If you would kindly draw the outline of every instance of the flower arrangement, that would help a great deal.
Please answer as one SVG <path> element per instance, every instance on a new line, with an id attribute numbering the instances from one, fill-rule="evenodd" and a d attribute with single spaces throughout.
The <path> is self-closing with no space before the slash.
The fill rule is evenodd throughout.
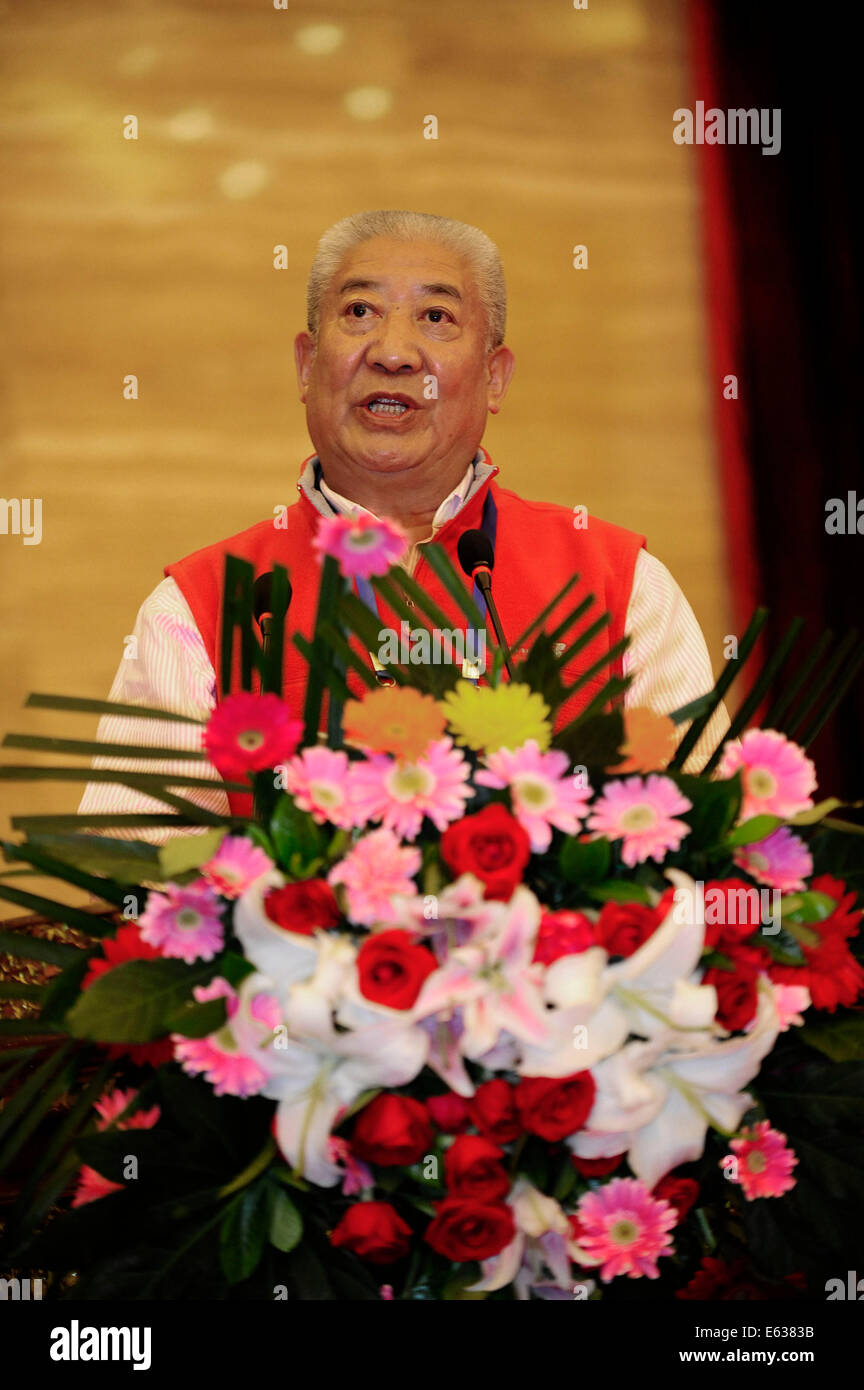
<path id="1" fill-rule="evenodd" d="M 229 693 L 202 729 L 202 749 L 222 770 L 226 790 L 256 790 L 256 817 L 219 817 L 196 808 L 166 775 L 166 826 L 189 825 L 159 848 L 38 819 L 21 843 L 3 844 L 8 862 L 77 885 L 108 906 L 100 916 L 0 883 L 0 896 L 66 924 L 75 942 L 0 931 L 0 950 L 55 972 L 39 986 L 3 989 L 18 1015 L 0 1020 L 0 1064 L 9 1099 L 0 1117 L 0 1159 L 12 1172 L 59 1099 L 66 1107 L 43 1148 L 28 1158 L 3 1238 L 5 1262 L 58 1272 L 78 1271 L 74 1295 L 83 1298 L 626 1299 L 637 1282 L 661 1298 L 807 1298 L 848 1257 L 851 1204 L 861 1203 L 862 994 L 855 824 L 836 819 L 837 801 L 814 802 L 815 766 L 787 728 L 744 727 L 766 689 L 757 681 L 744 715 L 698 777 L 681 769 L 728 681 L 670 719 L 618 706 L 625 682 L 610 680 L 599 698 L 557 734 L 553 718 L 568 692 L 540 614 L 528 658 L 503 682 L 500 655 L 485 686 L 449 670 L 413 667 L 353 700 L 344 681 L 351 633 L 365 641 L 369 619 L 346 582 L 361 573 L 399 610 L 407 593 L 434 623 L 434 608 L 393 563 L 400 550 L 386 524 L 321 533 L 322 582 L 315 636 L 301 647 L 312 673 L 302 714 L 280 699 L 278 666 L 254 643 L 250 609 L 225 607 L 265 690 Z M 480 616 L 441 554 L 435 567 L 470 621 Z M 110 711 L 109 704 L 36 695 L 30 703 Z M 327 744 L 318 738 L 324 687 L 331 693 Z M 47 752 L 53 741 L 14 735 L 6 742 Z M 812 731 L 819 715 L 816 695 L 797 716 Z M 757 614 L 742 647 L 748 655 L 764 617 Z"/>

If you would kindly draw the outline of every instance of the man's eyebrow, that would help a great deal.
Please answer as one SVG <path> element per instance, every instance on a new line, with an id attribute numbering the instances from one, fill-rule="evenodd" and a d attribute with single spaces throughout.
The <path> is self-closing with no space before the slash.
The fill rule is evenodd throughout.
<path id="1" fill-rule="evenodd" d="M 420 290 L 424 295 L 447 296 L 461 303 L 462 295 L 456 286 L 446 283 L 436 282 L 419 285 Z M 380 292 L 383 288 L 380 282 L 361 278 L 352 278 L 343 283 L 338 291 L 340 295 L 356 290 L 372 290 Z"/>

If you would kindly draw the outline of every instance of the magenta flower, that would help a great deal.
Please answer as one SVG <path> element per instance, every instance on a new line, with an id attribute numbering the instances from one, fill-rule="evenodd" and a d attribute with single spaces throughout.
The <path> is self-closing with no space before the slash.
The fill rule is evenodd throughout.
<path id="1" fill-rule="evenodd" d="M 327 1144 L 327 1153 L 330 1161 L 343 1167 L 345 1171 L 341 1189 L 344 1196 L 355 1195 L 375 1187 L 375 1180 L 369 1166 L 354 1155 L 347 1140 L 330 1134 Z"/>
<path id="2" fill-rule="evenodd" d="M 531 739 L 514 752 L 506 748 L 487 754 L 484 760 L 489 770 L 475 774 L 475 783 L 494 788 L 509 787 L 513 812 L 530 837 L 532 852 L 542 853 L 549 847 L 553 826 L 572 836 L 579 830 L 586 812 L 585 804 L 592 796 L 591 786 L 578 784 L 576 778 L 568 774 L 569 760 L 567 754 L 559 750 L 541 752 L 537 740 Z"/>
<path id="3" fill-rule="evenodd" d="M 224 945 L 224 925 L 221 917 L 222 903 L 212 887 L 201 879 L 185 886 L 168 883 L 158 892 L 151 892 L 138 923 L 142 940 L 160 949 L 165 956 L 178 957 L 189 963 L 197 959 L 210 960 Z"/>
<path id="4" fill-rule="evenodd" d="M 416 887 L 413 878 L 422 865 L 422 853 L 418 848 L 401 845 L 397 836 L 388 828 L 380 828 L 360 838 L 347 855 L 331 869 L 327 879 L 330 884 L 344 884 L 350 921 L 365 925 L 394 922 L 398 917 L 398 909 L 393 900 L 394 895 L 415 895 Z"/>
<path id="5" fill-rule="evenodd" d="M 204 731 L 204 746 L 214 764 L 225 778 L 243 777 L 247 774 L 273 768 L 293 754 L 303 731 L 303 722 L 294 717 L 286 703 L 272 693 L 258 695 L 242 692 L 227 696 L 215 709 Z"/>
<path id="6" fill-rule="evenodd" d="M 670 1231 L 678 1221 L 678 1212 L 666 1201 L 654 1197 L 644 1183 L 635 1179 L 619 1178 L 583 1195 L 577 1209 L 578 1227 L 575 1236 L 580 1251 L 589 1256 L 591 1263 L 601 1264 L 600 1277 L 605 1283 L 617 1276 L 658 1278 L 659 1274 L 656 1261 L 661 1256 L 671 1254 L 673 1249 Z"/>
<path id="7" fill-rule="evenodd" d="M 593 839 L 606 837 L 611 840 L 622 840 L 622 860 L 629 868 L 650 858 L 661 863 L 667 852 L 677 850 L 690 829 L 687 823 L 673 817 L 691 809 L 691 803 L 669 778 L 654 773 L 644 778 L 636 775 L 607 783 L 587 822 L 587 828 L 595 832 Z"/>
<path id="8" fill-rule="evenodd" d="M 198 1003 L 225 997 L 227 1004 L 227 1022 L 220 1030 L 199 1040 L 172 1035 L 175 1059 L 190 1075 L 201 1074 L 213 1085 L 216 1096 L 228 1094 L 243 1097 L 259 1093 L 270 1075 L 251 1054 L 273 1039 L 274 1030 L 282 1021 L 277 999 L 267 991 L 255 989 L 255 977 L 247 977 L 242 986 L 250 995 L 242 1011 L 240 997 L 227 980 L 218 976 L 207 985 L 195 987 L 193 994 Z"/>
<path id="9" fill-rule="evenodd" d="M 786 827 L 780 827 L 765 839 L 736 849 L 733 856 L 735 863 L 744 869 L 758 882 L 783 892 L 797 892 L 806 890 L 806 880 L 813 872 L 812 857 L 803 841 Z"/>
<path id="10" fill-rule="evenodd" d="M 465 803 L 474 793 L 469 783 L 470 770 L 467 761 L 454 746 L 450 736 L 429 743 L 424 755 L 412 762 L 377 754 L 353 765 L 352 772 L 352 800 L 358 819 L 364 822 L 379 820 L 403 839 L 413 839 L 418 834 L 423 818 L 428 817 L 439 831 L 463 815 Z"/>
<path id="11" fill-rule="evenodd" d="M 292 795 L 297 806 L 310 813 L 318 823 L 328 822 L 341 828 L 350 828 L 360 823 L 350 800 L 351 780 L 351 767 L 346 753 L 315 746 L 305 749 L 279 769 L 283 786 Z"/>
<path id="12" fill-rule="evenodd" d="M 329 555 L 335 558 L 342 574 L 349 578 L 368 578 L 374 575 L 384 575 L 403 555 L 407 546 L 407 538 L 401 528 L 389 519 L 376 517 L 369 513 L 361 513 L 354 517 L 338 516 L 321 518 L 312 544 L 320 558 Z"/>
<path id="13" fill-rule="evenodd" d="M 744 794 L 740 816 L 742 821 L 764 813 L 787 819 L 814 805 L 810 794 L 817 786 L 814 764 L 800 747 L 775 730 L 752 729 L 744 733 L 739 743 L 732 742 L 725 747 L 719 767 L 720 776 L 728 778 L 741 768 Z"/>
<path id="14" fill-rule="evenodd" d="M 731 1141 L 730 1147 L 737 1157 L 737 1176 L 730 1179 L 739 1182 L 748 1201 L 763 1197 L 778 1197 L 795 1187 L 796 1180 L 791 1174 L 798 1161 L 794 1152 L 785 1145 L 786 1136 L 770 1127 L 769 1121 L 761 1121 L 751 1128 L 744 1130 L 741 1137 Z"/>
<path id="15" fill-rule="evenodd" d="M 202 866 L 201 873 L 222 896 L 232 900 L 238 898 L 260 877 L 274 868 L 273 862 L 262 848 L 255 845 L 244 836 L 229 836 L 224 838 L 214 856 Z"/>

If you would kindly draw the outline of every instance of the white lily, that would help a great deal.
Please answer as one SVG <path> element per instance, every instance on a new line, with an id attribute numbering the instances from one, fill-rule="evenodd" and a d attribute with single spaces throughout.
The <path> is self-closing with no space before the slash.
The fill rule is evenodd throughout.
<path id="1" fill-rule="evenodd" d="M 734 1133 L 753 1098 L 741 1088 L 754 1078 L 776 1039 L 780 1023 L 772 990 L 761 986 L 756 1021 L 751 1032 L 737 1037 L 701 1037 L 685 1052 L 672 1030 L 650 1042 L 632 1042 L 593 1069 L 597 1092 L 587 1128 L 566 1142 L 572 1151 L 581 1157 L 592 1158 L 626 1152 L 631 1169 L 650 1189 L 668 1171 L 702 1155 L 709 1125 L 727 1134 Z"/>
<path id="2" fill-rule="evenodd" d="M 469 1291 L 492 1292 L 514 1283 L 518 1300 L 529 1300 L 532 1289 L 542 1290 L 541 1296 L 571 1298 L 573 1281 L 571 1260 L 580 1258 L 579 1248 L 572 1239 L 569 1220 L 558 1202 L 542 1193 L 525 1179 L 519 1179 L 507 1200 L 512 1209 L 516 1228 L 516 1236 L 503 1251 L 482 1263 L 483 1276 Z"/>

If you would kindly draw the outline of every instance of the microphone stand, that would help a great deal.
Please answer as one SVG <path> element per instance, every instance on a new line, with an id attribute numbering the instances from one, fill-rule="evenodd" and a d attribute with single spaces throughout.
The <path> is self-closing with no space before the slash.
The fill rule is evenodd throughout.
<path id="1" fill-rule="evenodd" d="M 491 574 L 489 567 L 484 564 L 479 564 L 474 570 L 473 577 L 484 597 L 489 615 L 499 644 L 503 651 L 504 657 L 504 664 L 512 681 L 514 675 L 509 647 L 506 641 L 494 599 L 492 595 Z"/>

